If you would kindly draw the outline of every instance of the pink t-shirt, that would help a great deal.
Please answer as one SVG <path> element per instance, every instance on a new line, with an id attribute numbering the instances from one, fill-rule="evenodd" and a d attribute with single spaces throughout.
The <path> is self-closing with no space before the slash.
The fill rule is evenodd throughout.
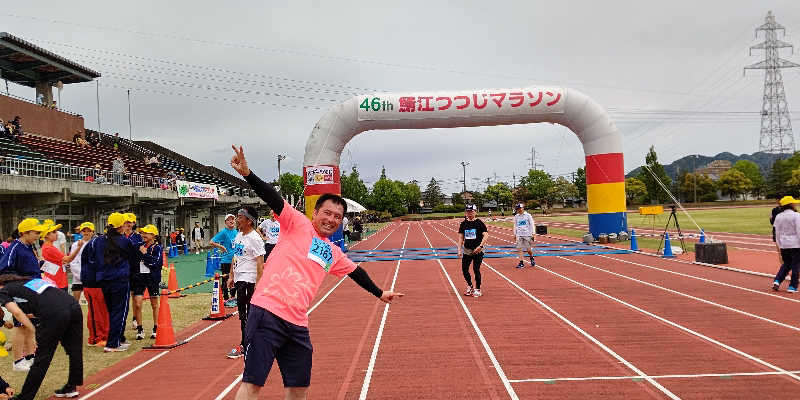
<path id="1" fill-rule="evenodd" d="M 338 246 L 333 245 L 327 238 L 323 238 L 317 233 L 309 219 L 303 214 L 291 207 L 290 203 L 284 202 L 283 210 L 277 219 L 281 227 L 281 237 L 265 263 L 262 276 L 257 284 L 250 303 L 263 308 L 294 325 L 308 326 L 307 310 L 325 276 L 331 274 L 341 277 L 355 270 L 356 264 L 347 257 Z"/>

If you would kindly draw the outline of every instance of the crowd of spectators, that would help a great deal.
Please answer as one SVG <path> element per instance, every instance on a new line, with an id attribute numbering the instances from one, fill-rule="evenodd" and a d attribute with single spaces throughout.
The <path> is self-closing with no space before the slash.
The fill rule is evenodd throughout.
<path id="1" fill-rule="evenodd" d="M 6 121 L 0 120 L 0 138 L 7 138 L 12 140 L 16 142 L 20 142 L 20 137 L 24 136 L 21 124 L 21 119 L 18 115 L 12 121 Z"/>

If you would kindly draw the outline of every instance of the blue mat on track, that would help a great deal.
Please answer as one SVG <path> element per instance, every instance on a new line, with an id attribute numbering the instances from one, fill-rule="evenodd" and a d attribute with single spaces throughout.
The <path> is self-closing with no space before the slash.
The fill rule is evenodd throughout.
<path id="1" fill-rule="evenodd" d="M 458 249 L 454 247 L 438 247 L 436 248 L 410 248 L 367 250 L 351 250 L 347 252 L 349 258 L 355 262 L 414 260 L 447 259 L 458 259 Z M 583 244 L 541 244 L 533 246 L 533 253 L 535 257 L 548 256 L 574 256 L 608 254 L 628 254 L 629 250 L 622 249 L 616 250 Z M 511 245 L 503 246 L 486 246 L 484 250 L 484 258 L 506 258 L 517 257 L 516 247 Z"/>

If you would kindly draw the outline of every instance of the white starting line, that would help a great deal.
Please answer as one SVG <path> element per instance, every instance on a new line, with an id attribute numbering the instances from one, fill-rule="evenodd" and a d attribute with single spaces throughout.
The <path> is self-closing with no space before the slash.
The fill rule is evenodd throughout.
<path id="1" fill-rule="evenodd" d="M 659 375 L 654 375 L 640 376 L 636 375 L 630 376 L 606 376 L 584 377 L 543 378 L 521 379 L 510 379 L 509 382 L 514 383 L 553 383 L 561 381 L 592 381 L 615 380 L 630 380 L 639 381 L 645 378 L 654 379 L 677 379 L 718 377 L 716 378 L 731 378 L 739 376 L 770 376 L 795 374 L 800 373 L 800 371 L 788 371 L 784 372 L 774 371 L 767 371 L 763 372 L 750 372 L 728 373 L 689 374 Z"/>

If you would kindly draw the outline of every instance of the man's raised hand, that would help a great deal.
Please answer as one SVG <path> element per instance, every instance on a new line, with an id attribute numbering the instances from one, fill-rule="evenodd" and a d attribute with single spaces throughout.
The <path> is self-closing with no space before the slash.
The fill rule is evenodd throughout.
<path id="1" fill-rule="evenodd" d="M 236 146 L 232 145 L 232 149 L 234 150 L 235 154 L 232 158 L 230 162 L 231 167 L 244 177 L 249 175 L 250 171 L 241 146 L 237 150 Z"/>

